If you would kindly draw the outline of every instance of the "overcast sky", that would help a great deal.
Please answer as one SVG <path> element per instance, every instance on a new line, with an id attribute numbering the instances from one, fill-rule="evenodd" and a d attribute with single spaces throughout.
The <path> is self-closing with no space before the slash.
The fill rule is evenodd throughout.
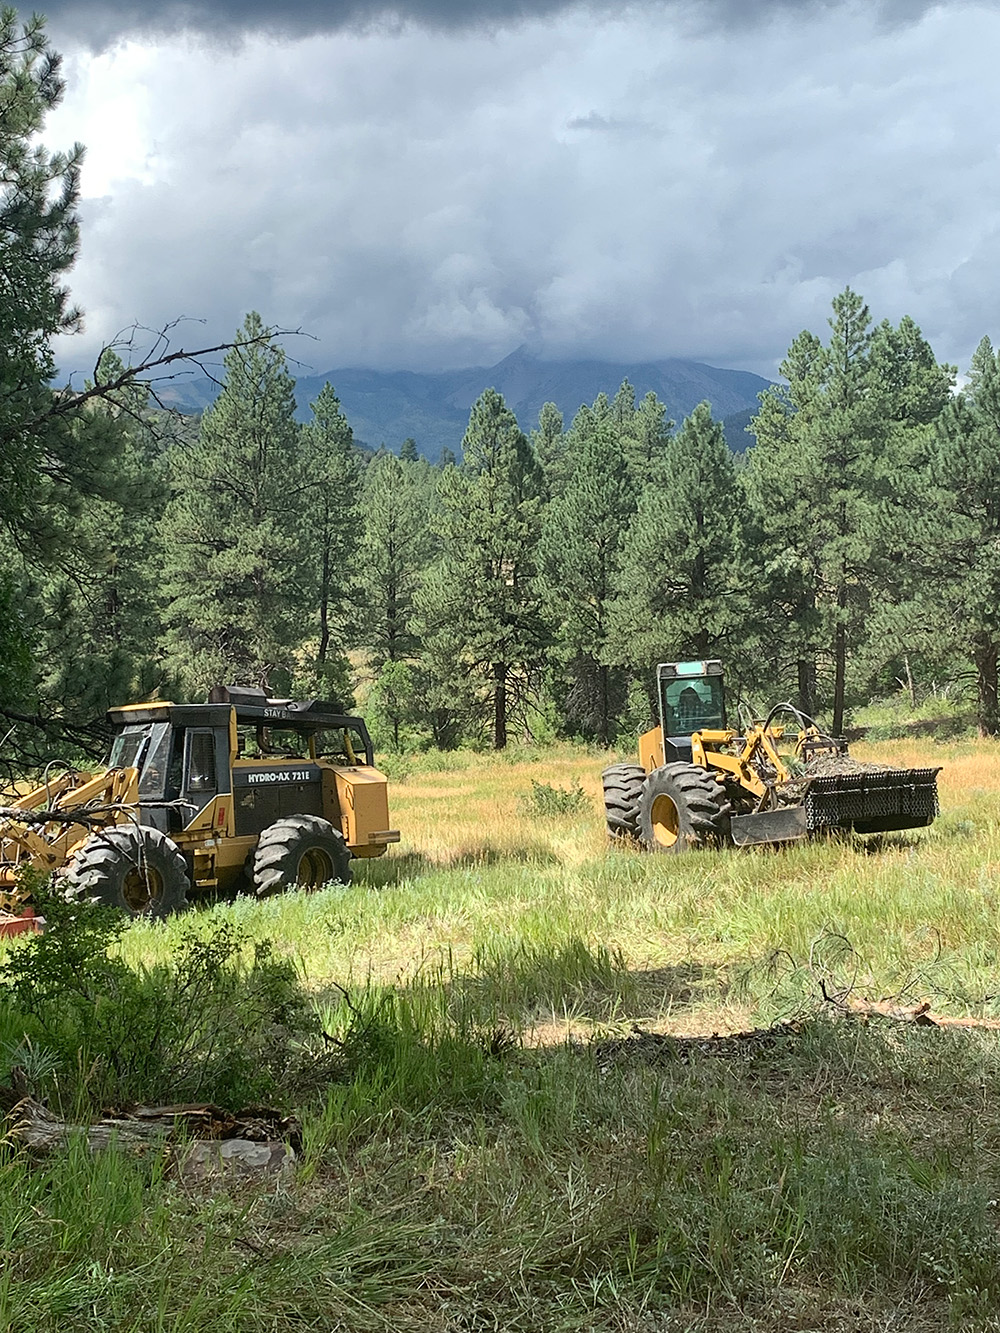
<path id="1" fill-rule="evenodd" d="M 593 356 L 620 361 L 681 355 L 773 376 L 789 341 L 805 326 L 823 333 L 831 298 L 849 282 L 866 297 L 876 318 L 914 316 L 940 356 L 964 367 L 984 332 L 1000 342 L 1000 5 L 993 0 L 647 0 L 626 5 L 545 0 L 416 0 L 389 6 L 367 0 L 251 0 L 173 4 L 41 2 L 55 47 L 64 53 L 68 95 L 45 127 L 49 148 L 85 143 L 81 254 L 70 283 L 86 314 L 86 333 L 58 348 L 64 367 L 87 367 L 97 347 L 133 320 L 155 328 L 181 316 L 206 320 L 179 335 L 184 343 L 230 337 L 251 307 L 272 324 L 311 333 L 291 350 L 316 372 L 343 366 L 430 369 L 492 363 L 523 343 L 545 357 Z"/>

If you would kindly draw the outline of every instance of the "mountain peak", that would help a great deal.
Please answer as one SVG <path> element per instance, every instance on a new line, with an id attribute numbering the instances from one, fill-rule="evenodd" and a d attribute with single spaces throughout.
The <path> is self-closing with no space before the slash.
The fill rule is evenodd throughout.
<path id="1" fill-rule="evenodd" d="M 539 358 L 531 352 L 527 344 L 522 344 L 491 368 L 492 371 L 499 371 L 503 369 L 509 369 L 518 368 L 524 365 L 533 365 L 538 363 Z"/>

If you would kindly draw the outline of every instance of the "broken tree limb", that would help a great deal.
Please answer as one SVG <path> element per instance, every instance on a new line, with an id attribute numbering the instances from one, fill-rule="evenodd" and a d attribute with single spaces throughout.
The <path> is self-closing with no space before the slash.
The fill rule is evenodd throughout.
<path id="1" fill-rule="evenodd" d="M 902 1023 L 945 1028 L 961 1028 L 1000 1029 L 1000 1019 L 982 1018 L 936 1014 L 931 1010 L 931 1002 L 926 999 L 912 1005 L 900 1005 L 898 1000 L 869 1001 L 846 997 L 832 997 L 824 993 L 824 999 L 827 1005 L 848 1016 L 882 1018 Z"/>

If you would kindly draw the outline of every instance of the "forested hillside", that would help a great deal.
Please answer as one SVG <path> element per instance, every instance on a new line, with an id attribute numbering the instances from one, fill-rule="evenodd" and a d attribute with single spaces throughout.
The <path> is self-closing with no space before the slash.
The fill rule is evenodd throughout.
<path id="1" fill-rule="evenodd" d="M 276 695 L 319 695 L 365 706 L 381 746 L 505 744 L 512 738 L 572 735 L 608 744 L 650 722 L 649 687 L 657 659 L 721 656 L 745 711 L 787 696 L 840 731 L 853 704 L 899 690 L 971 692 L 983 733 L 998 733 L 1000 359 L 984 337 L 961 393 L 912 320 L 874 322 L 862 298 L 848 288 L 834 302 L 828 330 L 799 333 L 753 421 L 758 445 L 737 461 L 705 402 L 677 424 L 652 392 L 639 399 L 628 381 L 566 420 L 551 402 L 532 420 L 518 421 L 501 393 L 490 387 L 471 406 L 460 455 L 429 464 L 411 444 L 400 456 L 359 452 L 334 384 L 317 391 L 305 424 L 296 420 L 295 387 L 282 347 L 257 313 L 249 314 L 226 354 L 222 391 L 198 422 L 173 417 L 149 395 L 140 372 L 107 352 L 94 385 L 75 395 L 53 388 L 52 338 L 79 322 L 63 283 L 77 250 L 78 156 L 46 155 L 33 140 L 61 92 L 58 68 L 36 23 L 19 32 L 11 17 L 0 35 L 7 114 L 0 147 L 5 166 L 0 222 L 5 297 L 0 318 L 0 513 L 4 543 L 0 712 L 6 721 L 5 753 L 12 768 L 101 750 L 103 712 L 111 704 L 153 697 L 199 698 L 213 682 L 265 683 Z"/>
<path id="2" fill-rule="evenodd" d="M 731 449 L 741 453 L 751 440 L 745 431 L 760 392 L 768 387 L 768 381 L 751 373 L 718 368 L 683 359 L 621 365 L 591 360 L 543 360 L 521 347 L 495 365 L 434 373 L 390 372 L 353 368 L 329 371 L 326 376 L 299 375 L 295 390 L 298 420 L 308 420 L 310 401 L 318 395 L 327 379 L 335 384 L 345 413 L 351 421 L 355 439 L 375 449 L 383 445 L 396 453 L 405 440 L 412 439 L 421 455 L 437 462 L 444 450 L 458 453 L 472 405 L 486 387 L 495 387 L 522 422 L 535 422 L 544 404 L 552 401 L 567 418 L 602 392 L 612 396 L 625 377 L 633 383 L 640 398 L 651 390 L 664 402 L 670 415 L 680 420 L 704 400 L 711 400 L 714 417 L 723 421 Z M 220 389 L 214 376 L 190 374 L 163 387 L 163 402 L 184 413 L 199 413 L 213 403 Z"/>

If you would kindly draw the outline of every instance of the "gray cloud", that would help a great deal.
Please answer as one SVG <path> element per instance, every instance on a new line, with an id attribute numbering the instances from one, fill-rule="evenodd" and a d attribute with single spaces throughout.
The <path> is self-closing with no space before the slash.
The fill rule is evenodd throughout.
<path id="1" fill-rule="evenodd" d="M 745 28 L 785 13 L 805 18 L 811 13 L 859 5 L 857 0 L 283 0 L 80 0 L 50 0 L 43 6 L 55 32 L 98 50 L 120 37 L 188 32 L 223 40 L 256 32 L 298 37 L 351 30 L 401 30 L 414 25 L 440 31 L 467 31 L 481 28 L 508 29 L 526 21 L 547 19 L 577 9 L 599 16 L 624 15 L 642 10 L 668 9 L 693 28 Z M 929 8 L 962 0 L 868 0 L 867 9 L 888 24 L 916 23 Z"/>
<path id="2" fill-rule="evenodd" d="M 633 119 L 602 115 L 594 110 L 586 114 L 571 117 L 567 122 L 567 129 L 579 131 L 615 135 L 631 135 L 652 132 L 653 126 Z"/>
<path id="3" fill-rule="evenodd" d="M 318 370 L 347 365 L 423 369 L 496 361 L 523 341 L 544 354 L 634 359 L 684 355 L 772 374 L 791 339 L 804 326 L 823 332 L 831 298 L 849 282 L 866 296 L 876 317 L 915 317 L 941 356 L 964 364 L 983 332 L 996 338 L 1000 295 L 1000 174 L 996 169 L 1000 114 L 994 93 L 1000 14 L 994 2 L 925 7 L 923 20 L 894 27 L 869 4 L 786 5 L 774 0 L 766 27 L 678 24 L 675 10 L 648 4 L 605 18 L 577 9 L 495 33 L 465 30 L 340 32 L 287 42 L 251 35 L 226 49 L 178 39 L 125 43 L 95 57 L 69 53 L 67 102 L 45 129 L 53 148 L 80 138 L 88 145 L 81 255 L 71 286 L 87 314 L 87 334 L 60 347 L 62 365 L 83 367 L 100 342 L 135 319 L 156 327 L 182 314 L 204 316 L 206 343 L 230 336 L 250 307 L 284 327 L 303 327 L 320 340 L 295 352 Z"/>

